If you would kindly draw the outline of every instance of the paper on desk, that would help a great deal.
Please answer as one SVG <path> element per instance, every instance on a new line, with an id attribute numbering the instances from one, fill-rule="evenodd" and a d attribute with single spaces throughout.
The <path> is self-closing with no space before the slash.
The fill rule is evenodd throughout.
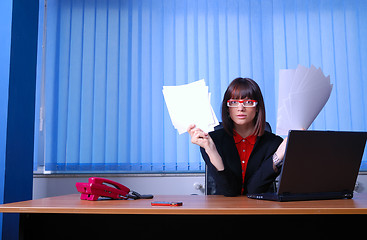
<path id="1" fill-rule="evenodd" d="M 205 84 L 205 80 L 203 79 L 189 84 L 177 86 L 163 86 L 163 93 L 167 108 L 173 125 L 178 130 L 179 134 L 186 132 L 189 125 L 194 124 L 199 128 L 206 132 L 213 131 L 215 126 L 219 124 L 214 112 L 210 104 L 210 93 L 208 92 L 208 88 Z"/>
<path id="2" fill-rule="evenodd" d="M 279 88 L 277 126 L 276 133 L 279 135 L 287 135 L 289 130 L 294 129 L 308 129 L 329 99 L 332 89 L 332 84 L 330 84 L 330 76 L 325 77 L 320 68 L 316 69 L 313 65 L 309 68 L 300 65 L 295 69 L 281 69 L 279 72 Z"/>

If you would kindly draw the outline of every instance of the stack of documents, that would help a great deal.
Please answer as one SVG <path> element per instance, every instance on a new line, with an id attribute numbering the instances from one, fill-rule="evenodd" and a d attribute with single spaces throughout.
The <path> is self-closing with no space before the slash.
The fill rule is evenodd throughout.
<path id="1" fill-rule="evenodd" d="M 173 126 L 178 130 L 179 134 L 186 132 L 189 125 L 194 124 L 205 132 L 209 132 L 214 131 L 214 127 L 219 124 L 214 112 L 210 103 L 210 94 L 203 78 L 202 80 L 197 81 L 189 84 L 177 86 L 163 86 L 163 94 Z"/>
<path id="2" fill-rule="evenodd" d="M 279 72 L 279 95 L 276 133 L 279 135 L 288 135 L 288 131 L 291 130 L 308 129 L 329 99 L 333 86 L 330 82 L 330 76 L 325 77 L 321 69 L 316 69 L 313 65 L 309 68 L 299 65 L 298 65 L 297 69 L 281 69 Z"/>

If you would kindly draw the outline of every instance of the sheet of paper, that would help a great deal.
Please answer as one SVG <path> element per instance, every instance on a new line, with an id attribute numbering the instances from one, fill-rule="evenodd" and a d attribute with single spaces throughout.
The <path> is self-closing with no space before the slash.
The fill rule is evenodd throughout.
<path id="1" fill-rule="evenodd" d="M 290 91 L 293 92 L 295 92 L 299 90 L 299 87 L 303 81 L 305 76 L 308 74 L 309 69 L 301 65 L 298 65 L 297 69 L 295 69 L 295 73 L 292 79 L 286 80 L 289 82 L 290 80 L 291 84 L 291 88 Z M 283 80 L 285 80 L 284 78 Z"/>
<path id="2" fill-rule="evenodd" d="M 205 80 L 203 79 L 189 84 L 177 86 L 163 86 L 163 93 L 166 104 L 173 126 L 178 130 L 179 134 L 186 132 L 189 125 L 194 124 L 199 128 L 206 132 L 213 131 L 215 126 L 219 124 L 211 105 L 210 104 L 210 93 L 208 92 L 208 88 L 205 84 Z"/>
<path id="3" fill-rule="evenodd" d="M 330 76 L 326 77 L 325 76 L 320 68 L 317 69 L 313 64 L 309 69 L 301 65 L 300 65 L 295 69 L 283 69 L 279 71 L 279 86 L 278 105 L 277 126 L 276 133 L 279 135 L 287 135 L 289 130 L 294 129 L 308 129 L 327 102 L 330 96 L 333 87 L 330 83 Z"/>
<path id="4" fill-rule="evenodd" d="M 299 92 L 301 93 L 290 94 L 290 98 L 292 117 L 292 129 L 308 129 L 314 120 L 318 115 L 328 100 L 331 92 L 332 86 L 328 86 L 328 88 L 318 88 L 307 91 Z"/>

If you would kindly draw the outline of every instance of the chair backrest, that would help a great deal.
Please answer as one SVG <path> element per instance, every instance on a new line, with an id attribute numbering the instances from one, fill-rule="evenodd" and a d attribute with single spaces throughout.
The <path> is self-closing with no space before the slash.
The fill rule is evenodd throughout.
<path id="1" fill-rule="evenodd" d="M 215 181 L 213 177 L 209 172 L 207 167 L 206 165 L 205 172 L 205 194 L 208 195 L 215 195 L 216 193 L 216 186 Z M 269 123 L 267 122 L 266 121 L 265 127 L 265 131 L 272 132 L 272 129 Z M 220 123 L 221 124 L 216 127 L 215 126 L 215 130 L 219 130 L 219 129 L 223 128 L 222 124 Z"/>

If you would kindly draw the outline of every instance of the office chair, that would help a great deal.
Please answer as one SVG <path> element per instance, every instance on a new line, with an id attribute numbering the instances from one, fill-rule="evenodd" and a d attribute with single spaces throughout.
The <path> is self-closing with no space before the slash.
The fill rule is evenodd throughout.
<path id="1" fill-rule="evenodd" d="M 209 172 L 207 167 L 206 165 L 205 172 L 205 194 L 208 195 L 215 195 L 216 193 L 216 186 L 215 181 L 213 177 Z M 267 121 L 265 125 L 265 131 L 272 132 L 272 130 L 270 125 Z M 219 123 L 221 124 L 216 127 L 215 126 L 215 130 L 219 130 L 219 129 L 223 128 L 222 123 Z M 276 190 L 276 182 L 273 183 L 274 193 Z"/>

